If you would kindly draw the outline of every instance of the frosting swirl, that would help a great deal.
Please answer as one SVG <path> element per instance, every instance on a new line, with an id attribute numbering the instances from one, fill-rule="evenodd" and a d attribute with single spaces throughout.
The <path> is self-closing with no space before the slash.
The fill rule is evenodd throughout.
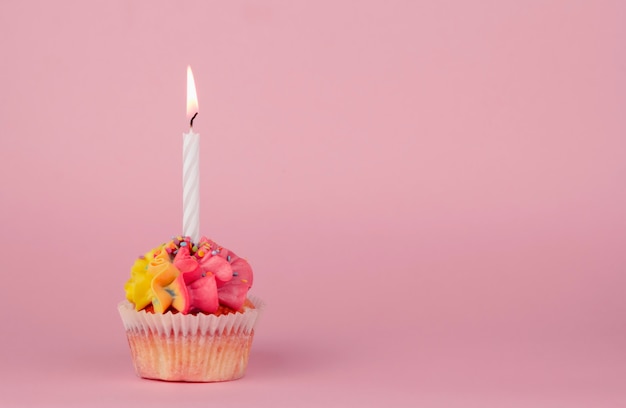
<path id="1" fill-rule="evenodd" d="M 131 269 L 131 276 L 124 286 L 127 299 L 134 304 L 136 310 L 143 310 L 151 304 L 155 313 L 164 313 L 172 308 L 183 314 L 199 312 L 208 314 L 216 312 L 220 306 L 225 306 L 237 311 L 243 307 L 247 293 L 253 282 L 253 272 L 248 262 L 231 251 L 204 237 L 196 245 L 187 237 L 175 237 L 169 242 L 155 248 L 137 259 Z"/>

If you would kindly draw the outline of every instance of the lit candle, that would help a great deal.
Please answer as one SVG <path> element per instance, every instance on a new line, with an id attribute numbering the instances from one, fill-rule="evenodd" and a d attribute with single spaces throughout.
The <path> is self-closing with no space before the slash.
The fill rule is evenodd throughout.
<path id="1" fill-rule="evenodd" d="M 193 121 L 198 112 L 198 104 L 194 78 L 190 67 L 188 65 L 187 70 L 187 117 L 190 121 L 190 127 L 189 132 L 183 134 L 183 235 L 191 237 L 193 242 L 198 242 L 200 230 L 200 196 L 199 181 L 200 177 L 199 160 L 199 134 L 193 132 Z"/>

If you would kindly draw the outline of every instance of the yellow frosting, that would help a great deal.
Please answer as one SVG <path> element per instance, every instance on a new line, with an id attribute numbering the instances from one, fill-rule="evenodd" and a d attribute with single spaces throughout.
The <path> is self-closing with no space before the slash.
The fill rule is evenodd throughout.
<path id="1" fill-rule="evenodd" d="M 162 245 L 149 252 L 142 258 L 137 260 L 131 269 L 131 277 L 125 285 L 127 299 L 133 303 L 136 310 L 140 310 L 152 303 L 155 313 L 164 313 L 171 306 L 180 311 L 186 310 L 188 299 L 184 294 L 185 288 L 184 280 L 180 277 L 180 272 L 170 260 L 168 254 Z"/>
<path id="2" fill-rule="evenodd" d="M 140 310 L 149 305 L 152 301 L 153 295 L 151 287 L 151 283 L 154 277 L 153 270 L 149 270 L 149 266 L 153 261 L 157 252 L 163 253 L 162 246 L 160 246 L 148 252 L 141 258 L 136 260 L 131 270 L 131 277 L 126 283 L 124 287 L 127 299 L 134 304 L 136 310 Z"/>

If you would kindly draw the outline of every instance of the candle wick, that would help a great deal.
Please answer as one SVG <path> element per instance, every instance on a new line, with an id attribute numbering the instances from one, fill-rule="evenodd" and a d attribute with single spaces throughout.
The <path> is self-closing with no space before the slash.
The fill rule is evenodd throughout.
<path id="1" fill-rule="evenodd" d="M 193 125 L 193 122 L 195 118 L 198 114 L 198 112 L 196 112 L 193 116 L 190 121 L 190 126 L 192 129 Z"/>

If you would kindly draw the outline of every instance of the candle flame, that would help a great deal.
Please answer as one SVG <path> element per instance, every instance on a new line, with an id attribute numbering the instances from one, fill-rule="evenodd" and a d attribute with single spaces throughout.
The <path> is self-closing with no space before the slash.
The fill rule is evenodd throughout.
<path id="1" fill-rule="evenodd" d="M 195 83 L 192 71 L 190 65 L 187 68 L 187 119 L 190 120 L 198 111 L 198 103 L 196 91 Z"/>

